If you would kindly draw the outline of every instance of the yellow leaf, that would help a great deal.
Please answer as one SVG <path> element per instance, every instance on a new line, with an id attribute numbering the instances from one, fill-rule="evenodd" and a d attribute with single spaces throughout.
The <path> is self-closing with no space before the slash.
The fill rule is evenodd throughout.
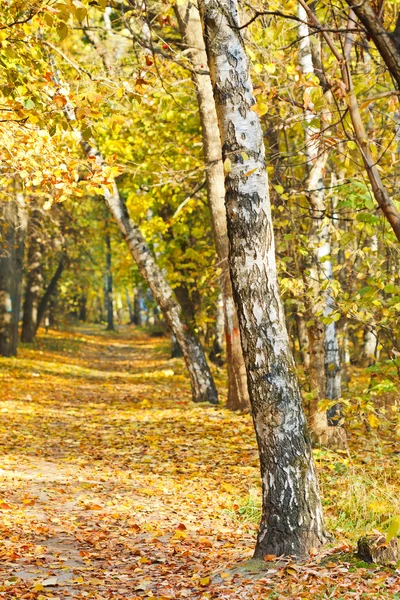
<path id="1" fill-rule="evenodd" d="M 251 111 L 252 110 L 261 117 L 261 116 L 265 115 L 268 111 L 268 106 L 266 103 L 262 102 L 260 102 L 251 107 Z"/>
<path id="2" fill-rule="evenodd" d="M 226 158 L 223 165 L 224 169 L 224 171 L 227 175 L 231 170 L 232 164 L 230 159 L 228 158 Z"/>
<path id="3" fill-rule="evenodd" d="M 234 486 L 228 483 L 222 483 L 222 488 L 226 491 L 230 493 L 233 493 L 235 490 Z"/>
<path id="4" fill-rule="evenodd" d="M 210 583 L 210 579 L 209 577 L 205 577 L 201 579 L 200 580 L 200 585 L 204 586 L 208 586 Z"/>
<path id="5" fill-rule="evenodd" d="M 172 537 L 172 539 L 186 539 L 188 534 L 185 531 L 181 530 L 177 530 Z"/>
<path id="6" fill-rule="evenodd" d="M 372 413 L 368 415 L 368 419 L 369 425 L 373 428 L 377 428 L 379 424 L 379 420 L 376 416 L 376 415 Z"/>

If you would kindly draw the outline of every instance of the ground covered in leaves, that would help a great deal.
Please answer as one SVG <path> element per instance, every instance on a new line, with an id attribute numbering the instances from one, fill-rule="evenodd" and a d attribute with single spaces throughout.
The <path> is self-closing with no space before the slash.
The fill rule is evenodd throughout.
<path id="1" fill-rule="evenodd" d="M 250 416 L 233 414 L 222 407 L 193 406 L 182 362 L 168 357 L 168 341 L 128 327 L 115 334 L 107 334 L 98 328 L 86 327 L 74 332 L 53 332 L 41 335 L 33 347 L 22 347 L 18 359 L 0 359 L 0 475 L 0 599 L 139 599 L 212 598 L 240 599 L 400 598 L 400 569 L 368 566 L 353 555 L 356 537 L 398 511 L 399 461 L 395 443 L 355 423 L 350 454 L 316 451 L 328 525 L 335 537 L 322 553 L 301 564 L 271 559 L 262 564 L 251 562 L 259 514 L 259 478 L 256 448 Z"/>

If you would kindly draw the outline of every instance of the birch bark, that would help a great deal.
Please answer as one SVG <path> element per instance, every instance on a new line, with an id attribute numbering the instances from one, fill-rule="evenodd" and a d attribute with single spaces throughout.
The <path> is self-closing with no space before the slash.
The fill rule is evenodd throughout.
<path id="1" fill-rule="evenodd" d="M 234 297 L 237 307 L 253 418 L 259 450 L 263 491 L 262 516 L 254 557 L 261 558 L 267 554 L 304 556 L 313 547 L 317 547 L 326 540 L 318 486 L 293 357 L 291 353 L 277 281 L 275 254 L 262 130 L 258 116 L 252 109 L 255 102 L 250 78 L 248 61 L 239 29 L 238 10 L 236 0 L 202 0 L 201 7 L 220 130 L 226 175 L 225 180 L 228 232 L 230 244 L 229 261 Z"/>
<path id="2" fill-rule="evenodd" d="M 193 80 L 196 87 L 203 139 L 204 158 L 206 167 L 206 185 L 216 247 L 219 263 L 222 273 L 221 277 L 224 308 L 228 377 L 228 394 L 227 407 L 233 410 L 245 410 L 249 408 L 249 399 L 247 387 L 247 379 L 240 338 L 238 318 L 233 299 L 228 260 L 228 241 L 226 215 L 224 198 L 225 197 L 224 174 L 222 160 L 221 140 L 218 127 L 218 122 L 213 95 L 212 85 L 208 68 L 208 60 L 203 37 L 202 25 L 198 7 L 189 2 L 182 5 L 178 3 L 174 6 L 183 40 L 189 50 L 193 69 Z"/>

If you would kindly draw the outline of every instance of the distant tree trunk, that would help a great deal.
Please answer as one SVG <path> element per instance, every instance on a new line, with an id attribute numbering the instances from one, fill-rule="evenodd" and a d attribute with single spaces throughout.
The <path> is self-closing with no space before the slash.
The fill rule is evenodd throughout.
<path id="1" fill-rule="evenodd" d="M 107 331 L 115 331 L 114 322 L 114 313 L 113 290 L 113 285 L 111 265 L 112 258 L 111 249 L 111 241 L 108 229 L 105 236 L 106 248 L 106 260 L 104 280 L 105 302 L 106 313 L 107 319 Z"/>
<path id="2" fill-rule="evenodd" d="M 86 293 L 82 293 L 79 298 L 78 304 L 79 308 L 79 313 L 78 317 L 80 322 L 86 322 L 87 318 L 87 297 Z"/>
<path id="3" fill-rule="evenodd" d="M 17 355 L 18 332 L 21 298 L 24 246 L 27 224 L 26 210 L 23 196 L 17 192 L 16 199 L 5 202 L 2 206 L 3 210 L 0 226 L 0 356 L 13 356 Z"/>
<path id="4" fill-rule="evenodd" d="M 290 350 L 283 309 L 277 284 L 274 239 L 270 207 L 263 135 L 258 116 L 252 109 L 255 103 L 249 72 L 249 65 L 240 31 L 236 0 L 203 0 L 201 6 L 203 11 L 206 40 L 222 142 L 225 169 L 226 203 L 230 245 L 229 260 L 233 290 L 238 313 L 253 417 L 259 450 L 263 491 L 262 518 L 254 556 L 262 559 L 266 554 L 306 556 L 311 548 L 320 546 L 326 539 L 318 485 L 294 362 Z"/>
<path id="5" fill-rule="evenodd" d="M 43 318 L 49 305 L 49 303 L 53 295 L 56 291 L 58 283 L 61 277 L 67 263 L 68 259 L 67 255 L 63 252 L 61 256 L 56 270 L 41 298 L 38 307 L 37 311 L 36 330 L 37 331 L 41 324 Z"/>
<path id="6" fill-rule="evenodd" d="M 142 307 L 144 300 L 145 296 L 141 284 L 134 291 L 134 318 L 133 323 L 137 326 L 143 326 L 147 323 L 143 316 L 143 311 Z"/>
<path id="7" fill-rule="evenodd" d="M 212 347 L 209 357 L 212 362 L 221 367 L 224 363 L 223 358 L 223 349 L 224 327 L 224 306 L 222 292 L 218 297 L 215 313 L 215 325 L 213 338 Z"/>
<path id="8" fill-rule="evenodd" d="M 38 210 L 33 210 L 31 218 L 28 227 L 28 233 L 29 241 L 27 261 L 27 276 L 23 312 L 22 324 L 21 341 L 27 343 L 33 342 L 36 331 L 37 315 L 40 290 L 42 283 L 42 250 L 40 238 L 40 230 L 41 216 Z"/>
<path id="9" fill-rule="evenodd" d="M 129 317 L 129 324 L 133 324 L 134 322 L 134 315 L 132 302 L 130 294 L 128 288 L 126 288 L 126 297 L 128 309 Z"/>
<path id="10" fill-rule="evenodd" d="M 174 292 L 177 299 L 182 309 L 186 322 L 193 328 L 195 325 L 195 308 L 190 296 L 188 288 L 183 284 L 174 288 Z"/>
<path id="11" fill-rule="evenodd" d="M 302 361 L 305 371 L 308 371 L 310 366 L 310 362 L 309 343 L 307 329 L 303 316 L 296 314 L 297 329 L 298 335 L 299 347 Z"/>
<path id="12" fill-rule="evenodd" d="M 226 216 L 226 212 L 224 200 L 225 193 L 221 143 L 211 81 L 208 69 L 208 59 L 203 39 L 202 26 L 198 8 L 194 3 L 188 2 L 184 4 L 176 3 L 174 7 L 177 16 L 182 37 L 189 50 L 194 71 L 192 75 L 196 88 L 202 129 L 204 156 L 206 167 L 206 181 L 208 198 L 216 247 L 219 263 L 222 273 L 222 290 L 224 302 L 226 347 L 228 375 L 228 394 L 227 407 L 233 410 L 249 410 L 249 401 L 246 372 L 241 345 L 238 318 L 234 303 L 228 263 L 228 242 Z"/>

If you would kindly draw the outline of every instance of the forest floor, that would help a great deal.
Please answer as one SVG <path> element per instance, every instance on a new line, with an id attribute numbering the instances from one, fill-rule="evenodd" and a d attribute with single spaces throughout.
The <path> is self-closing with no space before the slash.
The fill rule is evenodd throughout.
<path id="1" fill-rule="evenodd" d="M 226 408 L 192 404 L 182 361 L 168 358 L 168 339 L 153 338 L 146 332 L 126 327 L 113 334 L 88 326 L 75 331 L 42 333 L 32 347 L 22 347 L 18 358 L 0 360 L 0 453 L 0 599 L 85 599 L 146 600 L 214 598 L 245 599 L 400 598 L 400 569 L 371 566 L 356 559 L 354 552 L 358 535 L 400 512 L 398 438 L 354 424 L 350 454 L 315 451 L 329 530 L 336 536 L 322 553 L 301 564 L 273 559 L 259 564 L 251 561 L 260 510 L 257 452 L 250 416 L 230 413 Z M 222 373 L 216 373 L 219 386 L 223 386 Z"/>

